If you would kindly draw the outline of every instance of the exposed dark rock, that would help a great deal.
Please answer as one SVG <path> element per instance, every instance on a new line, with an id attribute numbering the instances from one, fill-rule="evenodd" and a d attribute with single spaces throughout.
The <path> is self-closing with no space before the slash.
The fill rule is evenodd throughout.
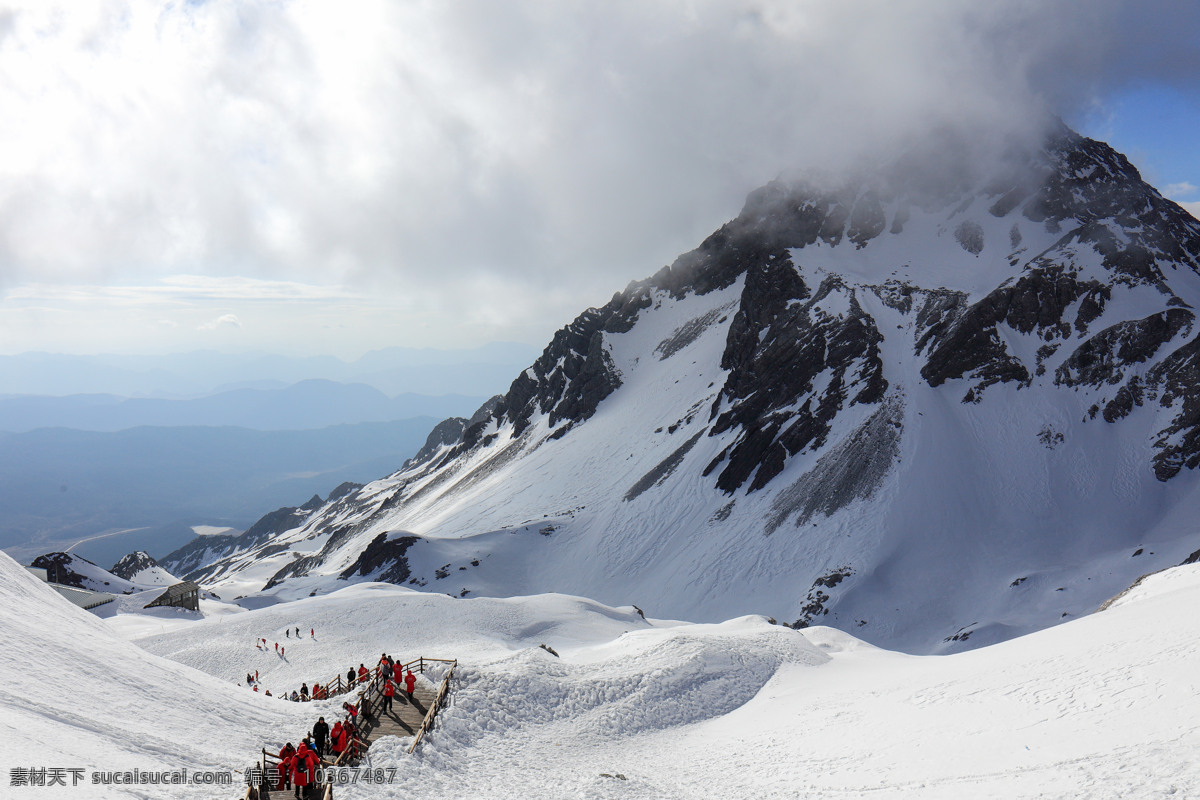
<path id="1" fill-rule="evenodd" d="M 143 551 L 136 551 L 121 558 L 109 571 L 113 574 L 126 580 L 131 580 L 135 575 L 143 570 L 159 566 L 158 562 Z"/>
<path id="2" fill-rule="evenodd" d="M 809 626 L 819 617 L 828 614 L 827 604 L 832 596 L 824 590 L 834 588 L 854 572 L 851 568 L 843 566 L 814 580 L 811 588 L 801 609 L 801 615 L 797 620 L 786 626 L 796 629 L 801 629 Z"/>
<path id="3" fill-rule="evenodd" d="M 955 228 L 955 237 L 960 246 L 969 253 L 978 256 L 982 251 L 985 245 L 983 228 L 976 222 L 972 220 L 964 220 Z"/>
<path id="4" fill-rule="evenodd" d="M 1194 469 L 1200 465 L 1200 390 L 1200 336 L 1197 336 L 1160 361 L 1146 373 L 1146 383 L 1160 393 L 1160 405 L 1165 408 L 1178 407 L 1171 425 L 1158 432 L 1154 445 L 1158 452 L 1153 459 L 1153 466 L 1156 477 L 1161 481 L 1169 480 L 1184 467 Z"/>
<path id="5" fill-rule="evenodd" d="M 1117 384 L 1123 379 L 1126 366 L 1144 362 L 1156 354 L 1159 348 L 1178 334 L 1180 330 L 1191 327 L 1194 317 L 1193 313 L 1177 307 L 1138 320 L 1126 321 L 1106 328 L 1081 344 L 1055 372 L 1055 383 L 1067 386 Z"/>
<path id="6" fill-rule="evenodd" d="M 1011 285 L 998 288 L 973 305 L 961 307 L 961 295 L 942 293 L 931 295 L 917 325 L 924 331 L 918 343 L 918 352 L 929 345 L 929 353 L 920 374 L 935 388 L 950 379 L 971 377 L 977 380 L 971 390 L 975 393 L 996 382 L 1029 383 L 1030 373 L 1017 358 L 1009 354 L 997 329 L 1002 322 L 1020 333 L 1037 332 L 1044 339 L 1061 338 L 1071 335 L 1071 324 L 1063 318 L 1068 308 L 1082 298 L 1076 321 L 1098 313 L 1111 295 L 1110 288 L 1095 281 L 1081 281 L 1058 265 L 1031 269 Z"/>
<path id="7" fill-rule="evenodd" d="M 424 463 L 434 456 L 441 448 L 451 446 L 460 442 L 468 425 L 468 420 L 461 417 L 451 417 L 437 424 L 431 431 L 421 449 L 403 464 L 403 469 L 407 469 Z"/>
<path id="8" fill-rule="evenodd" d="M 841 442 L 838 447 L 822 455 L 813 468 L 776 496 L 765 524 L 765 533 L 771 535 L 791 517 L 797 526 L 805 524 L 817 513 L 828 515 L 856 500 L 870 498 L 881 483 L 899 454 L 899 442 L 902 431 L 903 405 L 899 398 L 891 397 L 860 428 Z"/>
<path id="9" fill-rule="evenodd" d="M 348 496 L 362 487 L 362 484 L 351 482 L 344 482 L 336 487 L 330 494 L 327 500 L 328 503 L 333 503 Z"/>
<path id="10" fill-rule="evenodd" d="M 50 581 L 64 585 L 84 589 L 91 589 L 83 575 L 74 571 L 72 567 L 76 560 L 91 564 L 87 559 L 64 552 L 54 552 L 40 555 L 31 562 L 30 566 L 46 570 Z"/>
<path id="11" fill-rule="evenodd" d="M 694 342 L 706 329 L 723 317 L 727 308 L 717 308 L 710 311 L 681 325 L 672 334 L 657 345 L 654 352 L 659 356 L 660 360 L 665 360 Z"/>
<path id="12" fill-rule="evenodd" d="M 849 222 L 848 238 L 858 248 L 862 248 L 869 241 L 882 233 L 886 226 L 886 215 L 877 191 L 868 191 L 855 203 Z"/>
<path id="13" fill-rule="evenodd" d="M 879 349 L 882 336 L 859 304 L 854 292 L 835 279 L 826 280 L 808 303 L 793 303 L 808 297 L 807 288 L 786 257 L 771 260 L 748 275 L 741 306 L 730 327 L 721 367 L 730 371 L 718 400 L 714 405 L 714 435 L 738 426 L 743 432 L 730 449 L 707 467 L 706 475 L 728 457 L 728 463 L 717 479 L 717 487 L 731 494 L 754 474 L 749 492 L 763 487 L 784 468 L 787 457 L 824 443 L 834 416 L 846 404 L 880 402 L 886 389 Z M 820 310 L 820 303 L 836 291 L 844 295 L 845 314 L 829 315 Z M 830 374 L 822 393 L 814 393 L 815 378 L 827 370 Z"/>
<path id="14" fill-rule="evenodd" d="M 604 346 L 604 332 L 626 330 L 632 325 L 638 311 L 651 303 L 648 292 L 643 288 L 630 299 L 619 294 L 603 309 L 588 309 L 569 325 L 556 333 L 551 343 L 535 363 L 513 382 L 503 402 L 498 405 L 494 413 L 507 416 L 518 435 L 528 426 L 533 415 L 539 412 L 548 414 L 551 428 L 564 420 L 574 425 L 591 417 L 599 403 L 621 384 L 620 377 Z"/>
<path id="15" fill-rule="evenodd" d="M 406 554 L 409 548 L 421 538 L 412 534 L 390 538 L 388 533 L 380 533 L 368 545 L 353 564 L 339 575 L 342 579 L 348 579 L 354 576 L 366 576 L 379 571 L 376 580 L 400 585 L 410 578 L 411 573 Z"/>

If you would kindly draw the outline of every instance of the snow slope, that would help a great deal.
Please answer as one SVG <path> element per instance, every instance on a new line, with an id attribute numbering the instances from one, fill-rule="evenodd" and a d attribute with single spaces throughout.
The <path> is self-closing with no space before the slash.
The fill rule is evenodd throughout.
<path id="1" fill-rule="evenodd" d="M 926 192 L 921 170 L 849 183 L 839 191 L 777 181 L 751 194 L 741 214 L 676 263 L 568 324 L 482 419 L 423 461 L 324 504 L 287 529 L 200 569 L 200 581 L 224 597 L 251 596 L 248 606 L 329 593 L 349 583 L 381 580 L 459 596 L 509 596 L 569 591 L 615 606 L 635 603 L 654 616 L 711 622 L 759 612 L 796 626 L 824 623 L 886 647 L 917 653 L 952 652 L 988 644 L 1088 614 L 1143 573 L 1178 564 L 1200 545 L 1194 510 L 1200 500 L 1200 402 L 1200 224 L 1147 185 L 1121 154 L 1063 129 L 1013 173 Z"/>
<path id="2" fill-rule="evenodd" d="M 151 654 L 119 637 L 108 624 L 66 601 L 7 556 L 0 553 L 0 629 L 4 634 L 4 646 L 0 651 L 0 767 L 4 772 L 5 797 L 186 797 L 228 799 L 236 795 L 242 776 L 233 773 L 234 786 L 139 786 L 126 789 L 90 785 L 92 771 L 230 771 L 246 767 L 264 740 L 276 731 L 293 729 L 305 716 L 293 706 L 254 694 L 248 689 Z M 71 773 L 65 774 L 67 787 L 10 787 L 10 769 L 37 768 L 82 768 L 85 786 L 73 787 Z"/>
<path id="3" fill-rule="evenodd" d="M 879 649 L 829 627 L 795 631 L 749 616 L 711 625 L 646 621 L 633 612 L 566 596 L 458 599 L 373 583 L 217 620 L 182 622 L 160 634 L 136 633 L 144 647 L 230 678 L 244 673 L 254 633 L 275 637 L 285 625 L 316 626 L 317 638 L 294 643 L 286 661 L 262 653 L 265 683 L 309 682 L 327 663 L 354 664 L 382 650 L 403 657 L 420 654 L 460 659 L 451 699 L 434 731 L 411 757 L 405 740 L 383 739 L 372 748 L 370 767 L 396 769 L 393 784 L 340 787 L 336 796 L 347 798 L 667 798 L 756 797 L 1077 798 L 1188 797 L 1200 789 L 1200 692 L 1200 566 L 1188 565 L 1149 577 L 1104 612 L 971 652 L 938 656 L 912 656 Z M 310 717 L 329 712 L 333 702 L 305 705 Z M 552 645 L 560 659 L 536 646 Z"/>

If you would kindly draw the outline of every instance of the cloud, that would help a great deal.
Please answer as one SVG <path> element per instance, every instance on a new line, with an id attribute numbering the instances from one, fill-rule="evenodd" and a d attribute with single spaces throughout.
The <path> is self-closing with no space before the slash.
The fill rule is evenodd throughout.
<path id="1" fill-rule="evenodd" d="M 225 277 L 186 275 L 169 275 L 150 285 L 100 285 L 94 284 L 68 285 L 36 283 L 14 287 L 6 293 L 6 300 L 25 303 L 43 300 L 80 303 L 108 302 L 113 304 L 144 305 L 179 303 L 198 303 L 206 301 L 322 302 L 365 298 L 361 294 L 347 291 L 344 287 L 306 284 L 294 281 L 265 280 L 235 276 Z"/>
<path id="2" fill-rule="evenodd" d="M 372 295 L 401 291 L 447 309 L 459 304 L 450 287 L 504 285 L 507 295 L 554 293 L 579 309 L 668 262 L 736 213 L 746 192 L 782 172 L 850 164 L 887 155 L 941 124 L 1002 133 L 1024 132 L 1047 109 L 1065 114 L 1099 105 L 1113 88 L 1151 79 L 1197 89 L 1200 71 L 1191 37 L 1200 16 L 1189 4 L 1095 0 L 1083 14 L 1075 2 L 1032 0 L 884 2 L 880 0 L 616 0 L 607 3 L 471 0 L 330 4 L 313 0 L 213 0 L 203 3 L 104 0 L 90 4 L 26 0 L 4 17 L 0 55 L 0 102 L 12 124 L 0 129 L 0 286 L 89 286 L 134 298 L 317 298 L 325 291 Z"/>
<path id="3" fill-rule="evenodd" d="M 1162 189 L 1162 194 L 1169 198 L 1178 198 L 1190 196 L 1197 191 L 1197 186 L 1185 181 L 1184 182 L 1169 184 Z"/>
<path id="4" fill-rule="evenodd" d="M 240 330 L 242 326 L 240 321 L 236 315 L 229 313 L 221 316 L 215 319 L 197 326 L 197 330 L 206 331 L 212 331 L 231 328 Z"/>

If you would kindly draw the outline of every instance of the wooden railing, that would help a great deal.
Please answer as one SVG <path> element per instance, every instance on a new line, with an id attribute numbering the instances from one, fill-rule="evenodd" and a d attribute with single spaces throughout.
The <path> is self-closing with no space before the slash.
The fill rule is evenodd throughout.
<path id="1" fill-rule="evenodd" d="M 444 702 L 449 690 L 450 682 L 457 664 L 454 659 L 442 682 L 434 699 L 427 711 L 420 728 L 416 733 L 412 744 L 407 753 L 413 753 L 425 734 L 432 729 L 434 717 Z"/>
<path id="2" fill-rule="evenodd" d="M 382 704 L 383 681 L 381 668 L 377 665 L 364 680 L 357 680 L 353 686 L 343 682 L 340 675 L 322 685 L 332 696 L 345 693 L 356 688 L 362 689 L 353 705 L 357 712 L 357 718 L 366 722 Z M 406 670 L 421 674 L 425 673 L 427 664 L 450 664 L 449 668 L 440 685 L 434 700 L 430 705 L 408 751 L 413 753 L 425 734 L 433 728 L 434 717 L 445 701 L 449 691 L 450 682 L 458 660 L 430 658 L 421 656 L 407 663 L 394 665 L 394 675 Z M 278 775 L 279 757 L 262 747 L 260 764 L 264 775 Z M 353 756 L 354 748 L 348 747 L 332 762 L 319 761 L 322 767 L 344 767 Z M 319 787 L 321 800 L 330 800 L 332 796 L 332 784 L 326 783 Z M 243 800 L 254 800 L 258 795 L 258 786 L 248 786 Z M 370 747 L 367 742 L 355 739 L 360 757 Z M 274 785 L 275 781 L 268 777 L 269 784 Z"/>

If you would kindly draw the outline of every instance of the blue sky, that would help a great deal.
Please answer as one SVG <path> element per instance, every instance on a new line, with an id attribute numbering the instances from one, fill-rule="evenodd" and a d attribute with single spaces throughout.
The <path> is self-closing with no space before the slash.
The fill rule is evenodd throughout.
<path id="1" fill-rule="evenodd" d="M 1086 135 L 1106 141 L 1131 159 L 1146 180 L 1176 201 L 1193 202 L 1200 200 L 1200 98 L 1166 84 L 1140 86 L 1115 93 L 1100 107 L 1082 115 L 1077 124 L 1080 131 Z"/>

